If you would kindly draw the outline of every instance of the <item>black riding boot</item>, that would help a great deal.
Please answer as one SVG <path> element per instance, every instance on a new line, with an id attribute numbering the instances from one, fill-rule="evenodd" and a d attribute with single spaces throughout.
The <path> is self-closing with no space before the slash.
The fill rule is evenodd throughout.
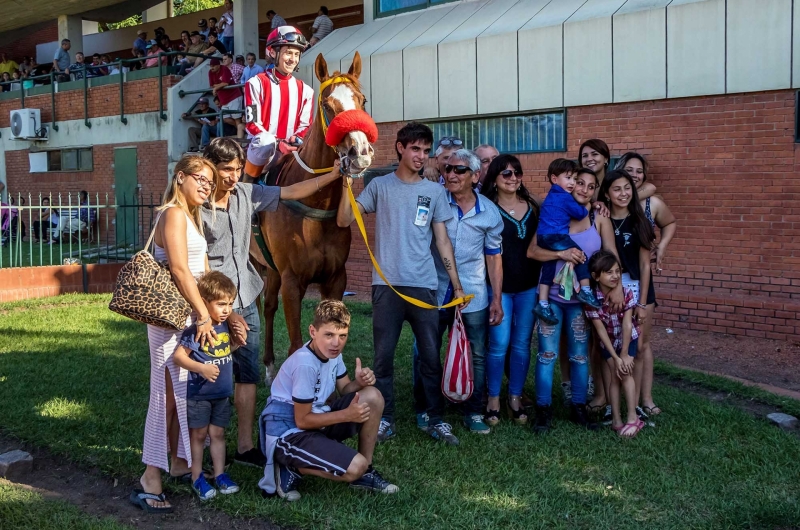
<path id="1" fill-rule="evenodd" d="M 586 406 L 583 404 L 578 404 L 572 403 L 570 406 L 570 418 L 573 423 L 593 431 L 598 429 L 598 424 L 590 420 L 586 410 Z"/>
<path id="2" fill-rule="evenodd" d="M 550 430 L 552 418 L 552 406 L 542 406 L 536 405 L 535 410 L 535 420 L 533 424 L 532 429 L 535 434 L 543 434 Z"/>

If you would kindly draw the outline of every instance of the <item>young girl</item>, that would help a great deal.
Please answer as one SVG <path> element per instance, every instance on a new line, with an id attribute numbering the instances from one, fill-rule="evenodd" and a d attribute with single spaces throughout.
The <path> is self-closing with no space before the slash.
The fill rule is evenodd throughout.
<path id="1" fill-rule="evenodd" d="M 644 424 L 638 417 L 636 409 L 637 398 L 633 370 L 638 344 L 639 329 L 633 318 L 633 311 L 636 306 L 637 300 L 631 289 L 624 288 L 624 306 L 622 312 L 616 313 L 612 312 L 606 300 L 607 296 L 621 281 L 621 269 L 619 261 L 613 253 L 601 250 L 594 254 L 588 262 L 596 297 L 602 304 L 600 309 L 586 308 L 586 315 L 592 322 L 600 344 L 601 357 L 607 362 L 603 369 L 603 375 L 608 388 L 612 411 L 612 427 L 621 437 L 632 438 L 643 428 Z M 623 424 L 621 417 L 620 396 L 620 387 L 624 390 L 627 407 L 627 421 Z"/>

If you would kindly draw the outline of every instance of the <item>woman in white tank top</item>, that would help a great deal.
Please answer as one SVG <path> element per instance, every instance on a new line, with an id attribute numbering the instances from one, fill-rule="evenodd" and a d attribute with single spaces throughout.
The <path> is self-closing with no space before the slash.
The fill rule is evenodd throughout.
<path id="1" fill-rule="evenodd" d="M 147 325 L 151 360 L 150 400 L 145 427 L 142 461 L 147 467 L 140 481 L 142 489 L 134 489 L 130 501 L 148 512 L 164 513 L 173 511 L 162 492 L 161 470 L 167 471 L 173 476 L 180 477 L 190 472 L 191 460 L 190 442 L 186 418 L 186 383 L 189 373 L 173 365 L 173 355 L 182 332 Z M 178 162 L 161 206 L 155 229 L 155 260 L 168 262 L 174 281 L 178 289 L 194 310 L 185 325 L 197 322 L 199 341 L 215 338 L 210 317 L 197 289 L 196 279 L 207 271 L 207 244 L 202 232 L 199 208 L 212 193 L 217 179 L 216 167 L 200 156 L 186 156 Z"/>

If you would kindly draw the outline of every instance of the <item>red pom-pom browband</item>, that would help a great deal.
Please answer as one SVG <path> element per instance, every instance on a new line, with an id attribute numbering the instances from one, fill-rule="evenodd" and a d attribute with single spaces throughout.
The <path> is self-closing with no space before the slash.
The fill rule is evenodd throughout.
<path id="1" fill-rule="evenodd" d="M 360 110 L 349 110 L 342 112 L 333 118 L 328 128 L 325 139 L 327 145 L 334 147 L 338 145 L 348 133 L 355 131 L 360 131 L 364 133 L 370 143 L 375 143 L 378 137 L 378 132 L 376 124 L 366 111 Z"/>

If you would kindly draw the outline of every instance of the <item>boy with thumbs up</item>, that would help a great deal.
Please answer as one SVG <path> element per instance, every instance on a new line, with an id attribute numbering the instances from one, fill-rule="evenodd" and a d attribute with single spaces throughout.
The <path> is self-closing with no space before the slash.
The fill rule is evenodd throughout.
<path id="1" fill-rule="evenodd" d="M 297 489 L 303 475 L 311 475 L 349 484 L 353 487 L 383 493 L 395 493 L 399 488 L 383 478 L 371 465 L 384 403 L 382 395 L 374 386 L 375 376 L 371 369 L 362 367 L 360 359 L 356 359 L 355 380 L 350 380 L 341 354 L 348 337 L 350 314 L 342 301 L 324 300 L 317 306 L 313 323 L 309 327 L 311 340 L 284 361 L 271 387 L 271 395 L 259 420 L 261 441 L 267 461 L 263 478 L 259 481 L 264 497 L 276 494 L 289 501 L 299 500 L 300 494 Z M 341 442 L 358 434 L 358 452 Z M 328 405 L 328 399 L 335 391 L 341 396 Z"/>

